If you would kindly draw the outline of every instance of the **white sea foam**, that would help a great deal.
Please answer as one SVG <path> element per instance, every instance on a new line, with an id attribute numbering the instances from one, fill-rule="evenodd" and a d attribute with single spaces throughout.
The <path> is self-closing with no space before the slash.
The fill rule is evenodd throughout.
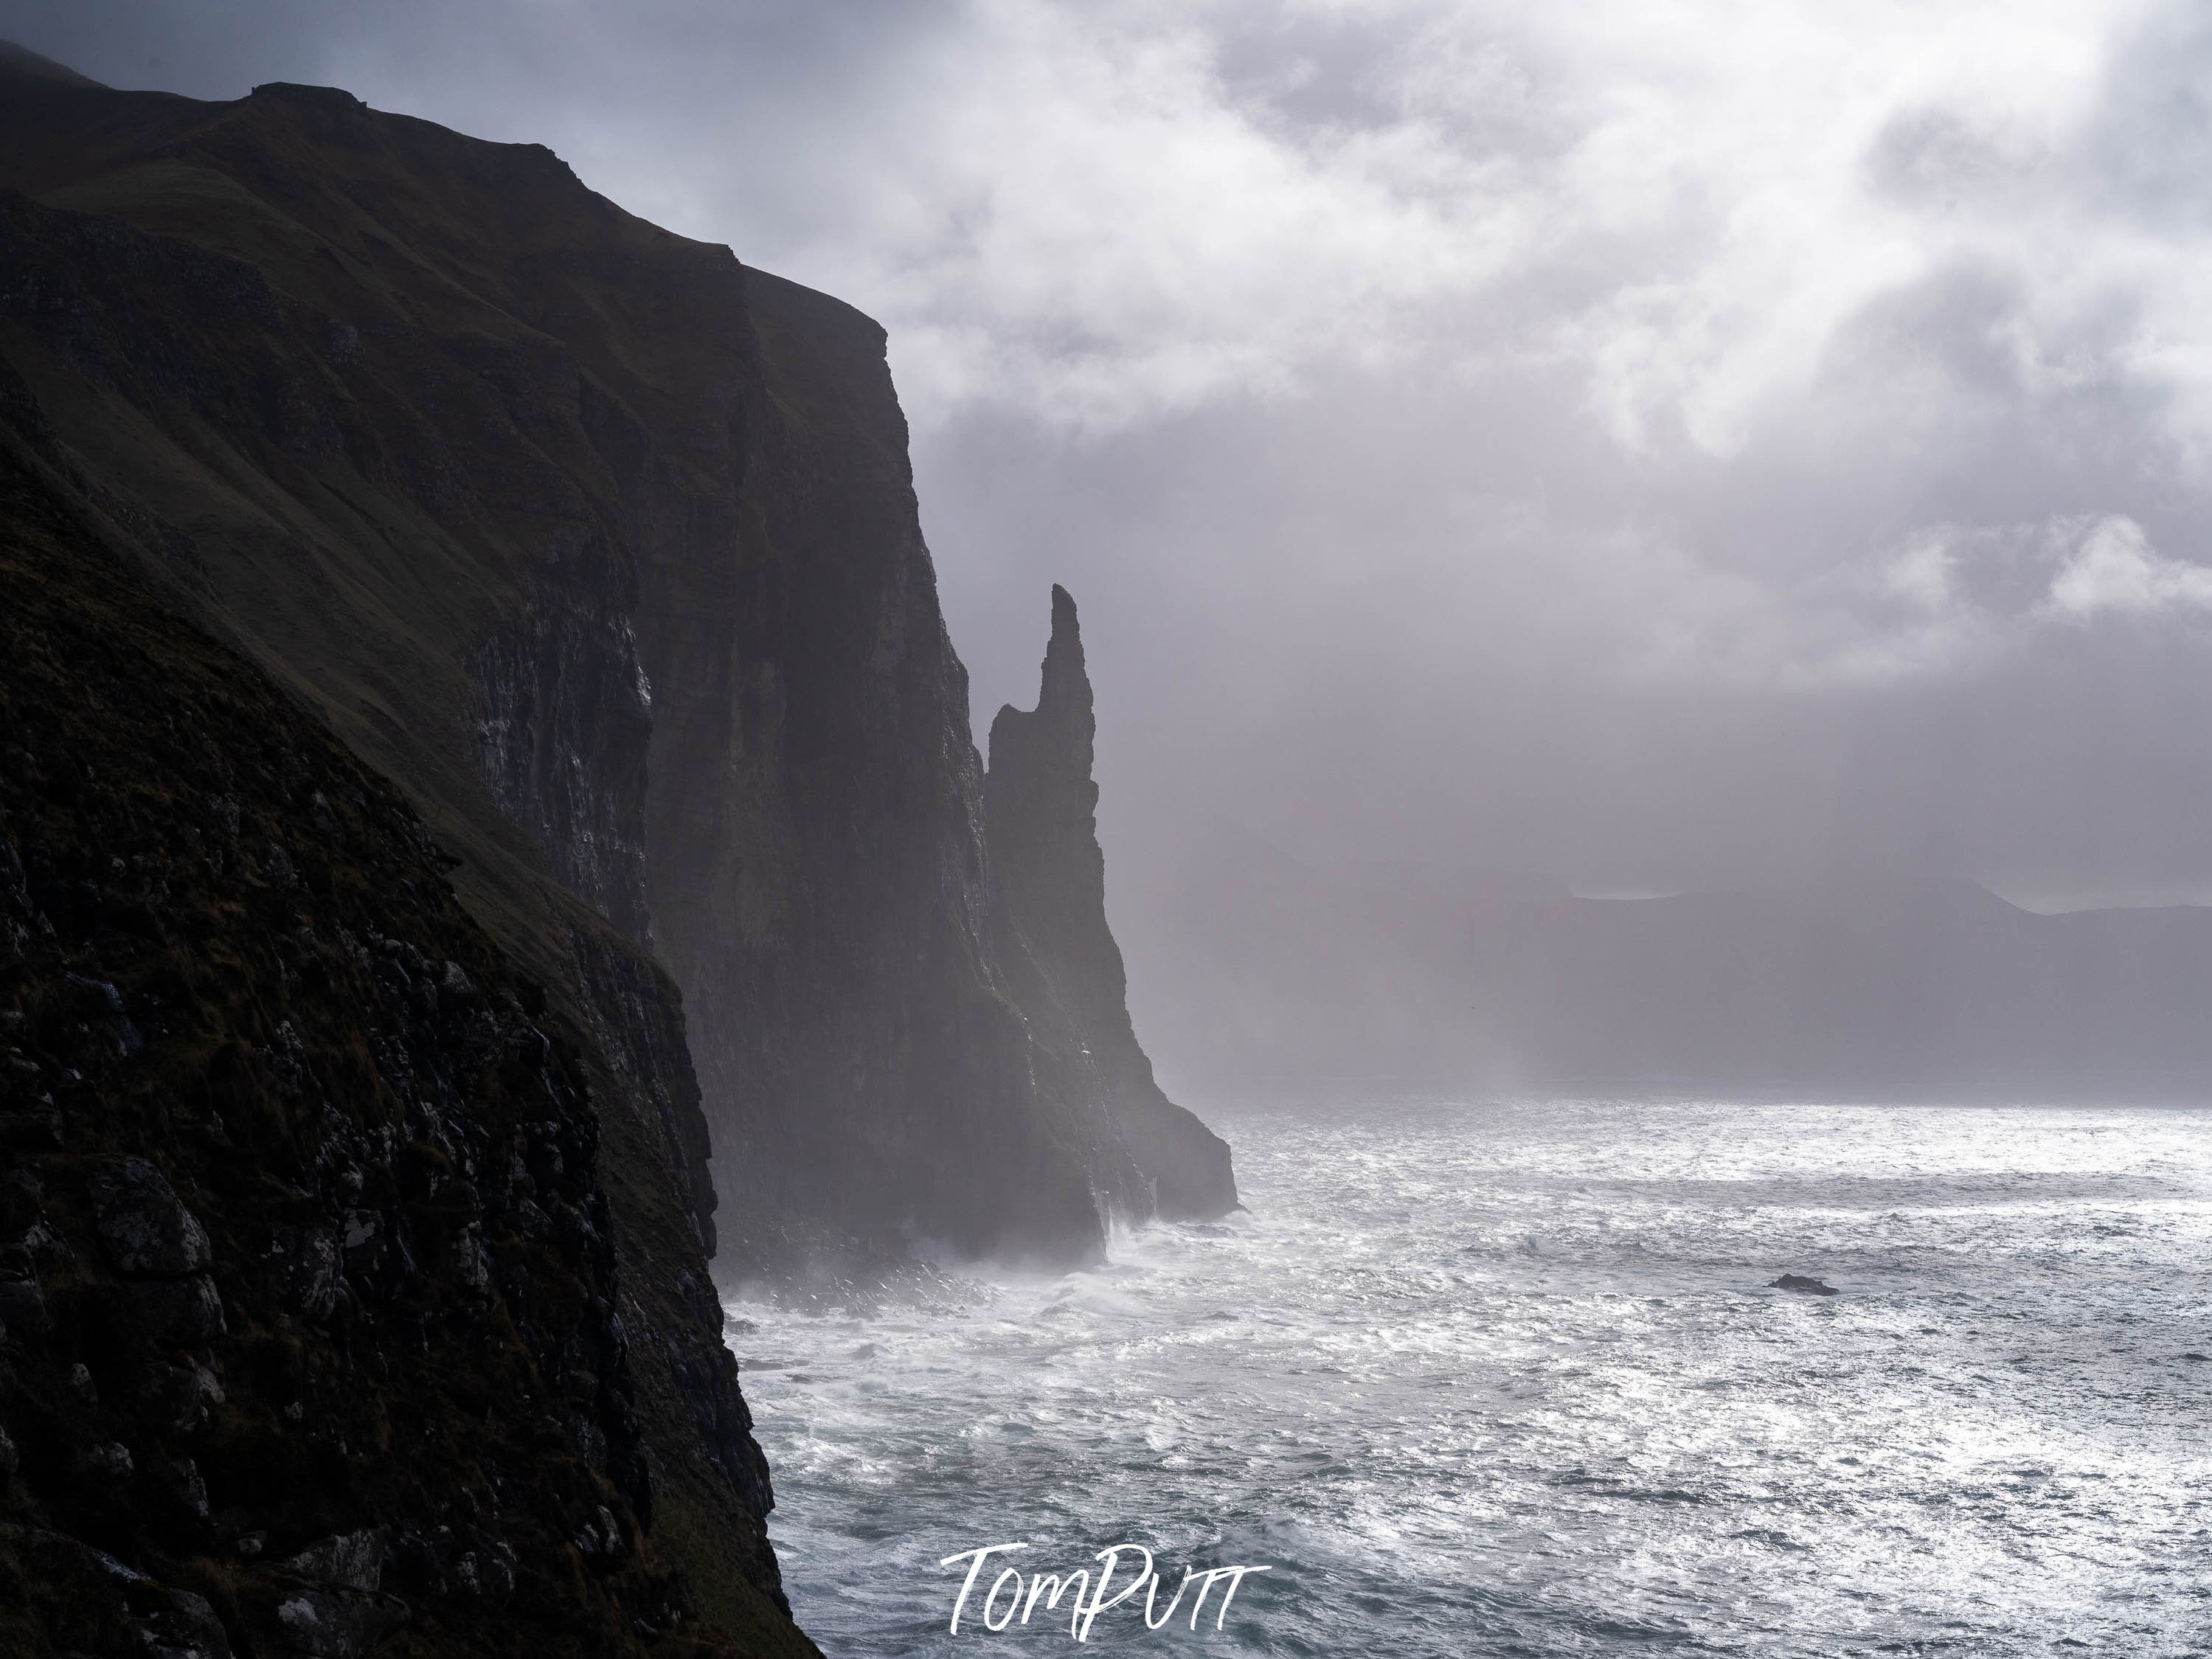
<path id="1" fill-rule="evenodd" d="M 1118 1242 L 1109 1267 L 1059 1279 L 989 1279 L 963 1303 L 841 1316 L 745 1304 L 745 1384 L 779 1494 L 772 1529 L 801 1624 L 841 1656 L 1042 1651 L 1068 1644 L 1066 1627 L 945 1632 L 958 1577 L 938 1563 L 982 1538 L 1030 1540 L 1039 1559 L 1077 1561 L 1125 1540 L 1154 1549 L 1170 1584 L 1188 1565 L 1265 1561 L 1220 1633 L 1099 1620 L 1091 1645 L 1220 1653 L 1473 1655 L 2045 1653 L 2066 1642 L 2136 1659 L 2203 1653 L 2211 1624 L 2212 1358 L 2212 1112 L 1358 1099 L 1217 1106 L 1251 1212 L 1216 1227 L 1155 1226 Z M 1766 1285 L 1784 1272 L 1819 1275 L 1841 1295 L 1796 1296 Z"/>

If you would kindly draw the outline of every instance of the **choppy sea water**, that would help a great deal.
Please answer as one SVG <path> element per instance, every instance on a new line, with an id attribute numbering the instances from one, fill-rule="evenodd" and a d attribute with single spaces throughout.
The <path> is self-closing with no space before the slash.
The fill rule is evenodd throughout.
<path id="1" fill-rule="evenodd" d="M 1155 1226 L 1115 1240 L 1109 1266 L 1063 1277 L 997 1276 L 937 1307 L 800 1314 L 767 1304 L 732 1304 L 744 1382 L 779 1494 L 772 1529 L 797 1617 L 832 1656 L 1054 1651 L 1072 1646 L 1066 1616 L 945 1633 L 959 1576 L 939 1559 L 986 1543 L 1027 1541 L 1013 1565 L 1066 1572 L 1125 1540 L 1155 1549 L 1171 1591 L 1187 1565 L 1272 1564 L 1241 1587 L 1225 1622 L 1146 1631 L 1134 1601 L 1100 1615 L 1091 1644 L 1174 1653 L 1331 1655 L 2198 1655 L 2212 1642 L 2212 1111 L 1337 1098 L 1208 1108 L 1233 1146 L 1248 1212 L 1219 1226 Z M 1826 1298 L 1765 1288 L 1780 1273 L 1817 1274 L 1841 1293 Z"/>

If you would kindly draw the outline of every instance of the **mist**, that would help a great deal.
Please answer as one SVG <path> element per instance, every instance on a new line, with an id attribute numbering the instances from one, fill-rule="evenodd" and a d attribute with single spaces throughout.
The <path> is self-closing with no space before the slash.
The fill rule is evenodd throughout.
<path id="1" fill-rule="evenodd" d="M 666 226 L 854 302 L 885 324 L 953 640 L 971 669 L 975 728 L 1032 690 L 1051 581 L 1076 593 L 1098 696 L 1101 839 L 1141 1027 L 1205 982 L 1170 928 L 1195 848 L 1243 836 L 1312 869 L 1384 864 L 1530 872 L 1571 895 L 1628 896 L 1965 879 L 2036 910 L 2196 902 L 2212 890 L 2212 569 L 2204 562 L 2212 313 L 2205 270 L 2212 24 L 2185 5 L 1575 7 L 1423 3 L 374 6 L 10 3 L 0 31 L 106 82 L 229 98 L 266 79 L 323 82 L 483 137 L 548 142 L 597 190 Z"/>

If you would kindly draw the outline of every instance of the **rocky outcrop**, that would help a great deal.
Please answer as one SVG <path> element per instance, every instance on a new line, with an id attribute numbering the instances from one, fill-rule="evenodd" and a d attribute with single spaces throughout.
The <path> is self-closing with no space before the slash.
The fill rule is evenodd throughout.
<path id="1" fill-rule="evenodd" d="M 757 272 L 732 266 L 714 319 L 730 398 L 727 449 L 610 442 L 641 568 L 637 636 L 656 702 L 647 801 L 648 883 L 658 943 L 684 990 L 693 1048 L 714 1132 L 716 1181 L 733 1210 L 732 1269 L 783 1257 L 836 1231 L 899 1248 L 1083 1261 L 1103 1244 L 1088 1127 L 1075 1108 L 1039 1085 L 1027 1030 L 994 956 L 981 822 L 981 769 L 969 732 L 967 679 L 940 613 L 879 327 L 841 302 Z"/>
<path id="2" fill-rule="evenodd" d="M 1006 819 L 1009 879 L 994 876 L 964 672 L 945 631 L 879 329 L 854 310 L 629 216 L 538 146 L 483 143 L 323 88 L 272 84 L 230 104 L 117 91 L 0 52 L 0 422 L 31 591 L 52 571 L 54 604 L 9 619 L 76 640 L 140 725 L 72 724 L 52 646 L 25 635 L 48 728 L 10 781 L 7 860 L 9 1079 L 38 1085 L 0 1123 L 27 1152 L 0 1280 L 9 1532 L 0 1548 L 43 1641 L 173 1647 L 340 1653 L 404 1629 L 417 1651 L 619 1650 L 634 1638 L 767 1654 L 811 1652 L 784 1608 L 763 1522 L 772 1498 L 709 1276 L 786 1264 L 809 1247 L 1094 1259 L 1110 1213 L 1208 1214 L 1234 1200 L 1224 1149 L 1160 1095 L 1128 1029 L 1090 837 Z M 115 642 L 127 633 L 179 677 L 173 708 Z"/>
<path id="3" fill-rule="evenodd" d="M 1108 1115 L 1094 1086 L 1045 1054 L 1056 1041 L 1020 996 L 982 842 L 983 771 L 968 727 L 966 675 L 945 634 L 878 327 L 848 307 L 623 214 L 540 147 L 482 143 L 322 88 L 274 85 L 219 105 L 18 74 L 0 105 L 0 353 L 21 376 L 17 424 L 179 607 L 235 642 L 403 788 L 459 860 L 457 889 L 490 933 L 603 1040 L 613 1155 L 657 1174 L 614 1188 L 645 1206 L 618 1241 L 684 1222 L 744 1269 L 827 1238 L 1069 1261 L 1097 1255 L 1109 1206 L 1151 1206 L 1122 1145 L 1145 1137 L 1139 1107 Z M 674 1287 L 678 1272 L 657 1249 L 635 1284 Z M 689 1044 L 668 1037 L 678 1018 L 654 956 L 682 989 Z M 713 1183 L 696 1170 L 711 1127 Z"/>
<path id="4" fill-rule="evenodd" d="M 648 696 L 629 628 L 636 574 L 587 429 L 617 429 L 623 393 L 591 382 L 578 357 L 600 347 L 588 329 L 661 304 L 653 282 L 708 253 L 616 213 L 542 149 L 476 144 L 422 123 L 375 117 L 341 93 L 279 87 L 229 106 L 54 82 L 11 84 L 0 101 L 0 180 L 42 195 L 0 195 L 0 416 L 171 605 L 237 644 L 407 793 L 457 866 L 461 901 L 579 1035 L 577 1062 L 599 1110 L 601 1170 L 655 1528 L 715 1623 L 757 1652 L 804 1650 L 780 1604 L 763 1522 L 770 1492 L 711 1292 L 714 1191 L 702 1164 L 707 1136 L 676 988 L 646 947 L 642 841 Z M 522 315 L 565 325 L 584 343 L 573 349 Z M 681 336 L 667 337 L 659 362 L 682 356 Z"/>
<path id="5" fill-rule="evenodd" d="M 1125 1153 L 1145 1185 L 1136 1212 L 1177 1219 L 1210 1218 L 1233 1210 L 1237 1202 L 1229 1146 L 1160 1090 L 1127 1014 L 1125 965 L 1105 917 L 1103 857 L 1095 833 L 1097 787 L 1092 778 L 1096 722 L 1074 601 L 1057 585 L 1051 591 L 1051 629 L 1036 708 L 1026 712 L 1004 706 L 993 722 L 985 794 L 987 837 L 1001 933 L 1000 956 L 1062 1091 L 1072 1098 L 1094 1100 L 1103 1123 L 1093 1144 Z"/>
<path id="6" fill-rule="evenodd" d="M 457 902 L 442 855 L 410 806 L 265 677 L 155 603 L 36 458 L 0 445 L 0 1647 L 9 1652 L 357 1656 L 396 1632 L 422 1654 L 811 1653 L 784 1617 L 759 1521 L 767 1492 L 726 1358 L 672 1388 L 665 1373 L 699 1362 L 641 1271 L 637 1159 L 610 1157 L 629 1108 L 605 1077 L 609 1042 L 499 949 Z M 697 1506 L 666 1473 L 676 1443 L 726 1465 L 717 1478 L 746 1517 L 715 1595 L 702 1594 L 661 1544 L 670 1498 Z M 650 1393 L 706 1402 L 707 1426 L 678 1437 Z M 748 1623 L 713 1616 L 739 1591 L 762 1611 Z"/>
<path id="7" fill-rule="evenodd" d="M 539 147 L 484 144 L 320 88 L 270 86 L 231 105 L 110 91 L 48 79 L 15 83 L 1 109 L 0 238 L 0 347 L 52 434 L 51 460 L 129 537 L 183 604 L 322 708 L 342 738 L 402 784 L 457 856 L 462 898 L 532 970 L 597 1008 L 591 961 L 650 942 L 682 989 L 695 1077 L 635 1092 L 663 1160 L 696 1156 L 689 1100 L 711 1126 L 719 1236 L 734 1270 L 855 1235 L 883 1247 L 1085 1260 L 1103 1248 L 1103 1206 L 1128 1196 L 1092 1100 L 1041 1072 L 996 939 L 964 672 L 945 632 L 879 328 L 850 308 L 621 213 Z M 623 1008 L 603 1007 L 594 1029 L 637 1029 Z M 679 1194 L 704 1219 L 706 1189 L 679 1179 Z M 618 1085 L 648 1065 L 614 1063 Z"/>

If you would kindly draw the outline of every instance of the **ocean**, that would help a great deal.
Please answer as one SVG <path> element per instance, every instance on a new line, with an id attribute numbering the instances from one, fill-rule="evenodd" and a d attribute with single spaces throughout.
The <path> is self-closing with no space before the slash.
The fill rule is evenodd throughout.
<path id="1" fill-rule="evenodd" d="M 1073 1647 L 1068 1598 L 986 1630 L 981 1602 L 1002 1568 L 1066 1577 L 1116 1544 L 1154 1552 L 1158 1613 L 1190 1568 L 1255 1565 L 1216 1626 L 1220 1582 L 1199 1615 L 1146 1628 L 1142 1593 L 1097 1614 L 1088 1646 L 1212 1655 L 2124 1655 L 2212 1654 L 2212 1110 L 1476 1100 L 1340 1087 L 1194 1104 L 1232 1143 L 1247 1210 L 1217 1225 L 1153 1225 L 1115 1237 L 1107 1265 L 1065 1276 L 964 1271 L 943 1293 L 872 1309 L 732 1304 L 732 1340 L 779 1498 L 770 1528 L 799 1621 L 832 1656 L 1048 1653 Z M 967 1552 L 1000 1542 L 950 1634 Z M 1771 1288 L 1784 1273 L 1820 1279 L 1832 1297 Z"/>

